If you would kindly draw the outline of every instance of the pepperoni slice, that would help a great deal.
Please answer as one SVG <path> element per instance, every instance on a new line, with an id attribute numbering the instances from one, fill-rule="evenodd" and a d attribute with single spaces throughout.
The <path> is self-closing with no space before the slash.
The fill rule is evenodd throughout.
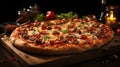
<path id="1" fill-rule="evenodd" d="M 40 34 L 45 35 L 50 34 L 46 31 L 41 31 Z"/>
<path id="2" fill-rule="evenodd" d="M 59 31 L 53 31 L 53 35 L 59 35 L 60 34 Z"/>
<path id="3" fill-rule="evenodd" d="M 86 39 L 87 44 L 92 44 L 93 42 L 94 41 L 90 39 Z"/>
<path id="4" fill-rule="evenodd" d="M 106 32 L 109 31 L 109 26 L 105 26 L 104 29 Z"/>
<path id="5" fill-rule="evenodd" d="M 36 19 L 34 23 L 33 21 L 30 25 L 31 26 L 35 26 L 39 25 L 39 21 L 37 20 Z"/>
<path id="6" fill-rule="evenodd" d="M 89 38 L 85 35 L 81 35 L 81 39 L 86 39 Z"/>
<path id="7" fill-rule="evenodd" d="M 59 40 L 57 40 L 56 39 L 55 44 L 63 44 L 63 42 Z"/>
<path id="8" fill-rule="evenodd" d="M 54 28 L 55 29 L 61 30 L 61 27 L 59 25 L 55 25 Z"/>
<path id="9" fill-rule="evenodd" d="M 42 26 L 42 30 L 46 30 L 47 28 L 47 26 Z"/>
<path id="10" fill-rule="evenodd" d="M 55 40 L 50 40 L 50 44 L 53 45 L 55 44 Z"/>
<path id="11" fill-rule="evenodd" d="M 95 27 L 91 27 L 90 30 L 94 30 L 95 32 L 96 28 Z"/>

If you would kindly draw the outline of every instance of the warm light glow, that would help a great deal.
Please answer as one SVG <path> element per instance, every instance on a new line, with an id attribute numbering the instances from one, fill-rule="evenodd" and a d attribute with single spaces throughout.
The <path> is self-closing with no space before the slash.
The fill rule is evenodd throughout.
<path id="1" fill-rule="evenodd" d="M 115 23 L 116 19 L 116 17 L 114 17 L 114 15 L 113 11 L 110 11 L 110 14 L 107 18 L 107 24 Z"/>

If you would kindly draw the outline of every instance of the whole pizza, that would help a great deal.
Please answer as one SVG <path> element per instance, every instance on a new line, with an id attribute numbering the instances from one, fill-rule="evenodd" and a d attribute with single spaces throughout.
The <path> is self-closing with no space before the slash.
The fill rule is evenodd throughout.
<path id="1" fill-rule="evenodd" d="M 56 55 L 71 54 L 80 53 L 89 50 L 93 49 L 98 48 L 104 45 L 112 39 L 114 35 L 114 33 L 111 28 L 107 25 L 101 23 L 97 21 L 94 17 L 95 16 L 84 16 L 84 18 L 80 18 L 76 17 L 72 18 L 61 18 L 55 19 L 55 17 L 51 19 L 51 18 L 48 17 L 48 20 L 46 20 L 40 21 L 36 20 L 33 22 L 28 23 L 20 26 L 15 29 L 10 36 L 10 40 L 13 45 L 18 48 L 24 51 L 40 54 L 51 55 Z"/>

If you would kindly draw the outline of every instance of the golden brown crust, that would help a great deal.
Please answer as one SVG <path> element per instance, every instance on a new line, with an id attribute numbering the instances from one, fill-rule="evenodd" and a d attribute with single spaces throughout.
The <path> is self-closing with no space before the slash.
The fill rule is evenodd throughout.
<path id="1" fill-rule="evenodd" d="M 83 49 L 79 47 L 73 45 L 69 46 L 62 48 L 64 47 L 56 48 L 46 47 L 44 48 L 36 46 L 30 45 L 31 44 L 24 45 L 20 45 L 17 44 L 13 45 L 20 49 L 34 53 L 48 55 L 57 55 L 68 54 L 72 54 L 79 53 L 83 51 Z"/>

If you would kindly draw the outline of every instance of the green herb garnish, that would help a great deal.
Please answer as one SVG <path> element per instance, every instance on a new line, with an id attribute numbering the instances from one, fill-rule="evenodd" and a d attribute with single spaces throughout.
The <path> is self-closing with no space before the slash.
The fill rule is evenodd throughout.
<path id="1" fill-rule="evenodd" d="M 42 21 L 45 20 L 45 16 L 42 12 L 41 14 L 38 14 L 36 18 L 34 20 Z"/>
<path id="2" fill-rule="evenodd" d="M 83 16 L 82 19 L 85 20 L 87 19 L 86 16 Z"/>
<path id="3" fill-rule="evenodd" d="M 61 13 L 56 15 L 57 19 L 61 19 L 64 18 L 69 19 L 70 18 L 74 18 L 78 17 L 78 14 L 76 13 L 74 13 L 71 11 L 67 13 Z"/>
<path id="4" fill-rule="evenodd" d="M 89 23 L 88 22 L 84 22 L 84 25 L 89 25 Z"/>
<path id="5" fill-rule="evenodd" d="M 68 31 L 69 30 L 62 30 L 62 31 L 65 35 Z"/>
<path id="6" fill-rule="evenodd" d="M 44 40 L 49 39 L 51 38 L 47 35 L 44 35 L 43 34 L 42 39 L 46 39 Z"/>

